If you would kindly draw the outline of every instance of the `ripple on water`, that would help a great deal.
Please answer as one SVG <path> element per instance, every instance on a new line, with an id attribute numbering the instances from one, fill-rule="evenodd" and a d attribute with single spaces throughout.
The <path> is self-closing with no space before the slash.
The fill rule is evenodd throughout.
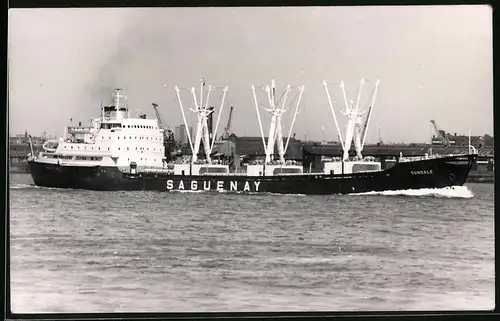
<path id="1" fill-rule="evenodd" d="M 15 187 L 10 190 L 12 300 L 14 310 L 24 312 L 199 311 L 354 310 L 477 309 L 493 307 L 494 301 L 493 185 L 470 185 L 474 198 L 464 198 L 376 195 L 340 196 L 298 196 L 171 193 L 92 192 L 75 190 L 43 189 L 30 186 Z"/>

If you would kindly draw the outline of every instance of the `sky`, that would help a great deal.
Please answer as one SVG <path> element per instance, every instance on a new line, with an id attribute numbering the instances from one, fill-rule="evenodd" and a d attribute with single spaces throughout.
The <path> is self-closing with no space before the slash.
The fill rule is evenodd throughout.
<path id="1" fill-rule="evenodd" d="M 87 123 L 100 114 L 101 100 L 109 104 L 112 88 L 123 88 L 133 116 L 142 111 L 153 117 L 152 101 L 159 104 L 160 111 L 168 126 L 173 127 L 183 123 L 174 87 L 181 86 L 181 97 L 190 127 L 194 126 L 193 99 L 187 89 L 194 86 L 198 92 L 201 77 L 209 84 L 228 87 L 218 132 L 222 131 L 227 121 L 230 106 L 234 106 L 231 131 L 240 136 L 260 136 L 260 131 L 251 86 L 255 85 L 265 132 L 269 127 L 269 115 L 262 109 L 269 107 L 265 93 L 260 87 L 275 79 L 279 96 L 288 83 L 293 87 L 287 102 L 296 103 L 297 86 L 305 85 L 305 89 L 293 131 L 298 139 L 337 141 L 336 129 L 322 82 L 327 80 L 343 136 L 345 122 L 343 98 L 339 83 L 344 81 L 349 99 L 355 100 L 361 77 L 367 80 L 360 108 L 367 108 L 375 79 L 380 83 L 368 131 L 367 142 L 377 142 L 380 138 L 385 142 L 428 142 L 434 133 L 430 122 L 433 118 L 440 128 L 452 133 L 476 135 L 493 134 L 493 83 L 492 10 L 490 6 L 452 6 L 267 7 L 195 8 L 97 8 L 13 9 L 9 11 L 8 64 L 9 134 L 21 133 L 61 135 L 70 118 Z M 283 134 L 288 133 L 295 105 L 289 104 L 290 109 L 283 117 Z M 220 112 L 221 90 L 216 88 L 210 100 Z"/>

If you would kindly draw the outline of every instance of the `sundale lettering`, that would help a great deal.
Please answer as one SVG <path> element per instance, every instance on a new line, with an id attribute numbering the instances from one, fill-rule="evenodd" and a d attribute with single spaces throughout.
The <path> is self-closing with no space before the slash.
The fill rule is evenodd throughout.
<path id="1" fill-rule="evenodd" d="M 246 181 L 242 182 L 234 181 L 213 181 L 205 180 L 201 181 L 193 180 L 166 180 L 166 190 L 185 190 L 186 188 L 194 191 L 201 190 L 207 190 L 205 191 L 214 190 L 224 190 L 233 191 L 258 192 L 260 187 L 260 181 Z"/>
<path id="2" fill-rule="evenodd" d="M 409 172 L 412 174 L 410 175 L 432 175 L 433 173 L 433 171 L 431 170 L 413 170 Z"/>

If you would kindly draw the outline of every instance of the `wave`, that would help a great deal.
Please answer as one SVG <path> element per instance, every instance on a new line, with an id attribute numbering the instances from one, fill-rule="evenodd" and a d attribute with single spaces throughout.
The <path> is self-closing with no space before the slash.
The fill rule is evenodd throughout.
<path id="1" fill-rule="evenodd" d="M 20 189 L 37 188 L 42 188 L 33 184 L 24 184 L 12 183 L 14 184 L 10 184 L 10 189 Z"/>
<path id="2" fill-rule="evenodd" d="M 466 199 L 475 197 L 473 193 L 467 186 L 450 186 L 452 187 L 438 188 L 432 188 L 412 189 L 404 190 L 388 191 L 376 192 L 354 193 L 348 195 L 364 195 L 362 196 L 369 195 L 396 196 L 430 197 L 447 198 L 464 198 Z"/>
<path id="3" fill-rule="evenodd" d="M 344 196 L 399 196 L 422 197 L 454 198 L 462 198 L 466 199 L 475 197 L 473 193 L 467 186 L 451 186 L 453 187 L 437 188 L 432 188 L 414 189 L 402 190 L 373 192 L 353 193 Z M 180 193 L 193 193 L 197 194 L 202 193 L 216 193 L 227 194 L 250 195 L 288 196 L 308 196 L 305 194 L 286 194 L 266 192 L 254 192 L 238 191 L 216 190 L 204 191 L 206 190 L 172 190 L 169 192 Z M 26 184 L 12 183 L 9 189 L 37 189 L 41 188 L 46 189 L 58 189 L 56 188 L 41 187 L 33 184 Z"/>

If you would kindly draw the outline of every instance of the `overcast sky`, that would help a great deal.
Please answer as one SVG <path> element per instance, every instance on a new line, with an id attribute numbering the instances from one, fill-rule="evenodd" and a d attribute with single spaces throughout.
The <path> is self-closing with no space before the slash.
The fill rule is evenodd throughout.
<path id="1" fill-rule="evenodd" d="M 9 14 L 8 66 L 9 70 L 9 118 L 10 134 L 29 132 L 37 136 L 44 132 L 61 135 L 70 118 L 88 123 L 90 118 L 99 116 L 101 96 L 111 94 L 110 88 L 119 87 L 125 90 L 133 115 L 138 110 L 153 115 L 151 102 L 158 103 L 165 121 L 172 127 L 183 123 L 173 86 L 199 88 L 199 80 L 203 76 L 210 85 L 227 85 L 229 89 L 219 128 L 219 133 L 226 123 L 230 105 L 234 106 L 232 129 L 237 135 L 257 136 L 260 132 L 250 85 L 265 85 L 275 78 L 279 91 L 287 84 L 305 86 L 301 109 L 293 131 L 301 139 L 318 140 L 337 140 L 336 130 L 322 84 L 323 80 L 331 81 L 331 96 L 338 101 L 337 110 L 341 109 L 343 102 L 338 82 L 343 79 L 347 86 L 349 98 L 354 100 L 360 77 L 381 82 L 368 135 L 368 142 L 377 142 L 379 129 L 383 140 L 394 142 L 428 142 L 433 132 L 429 119 L 435 119 L 438 126 L 449 132 L 467 134 L 470 126 L 473 135 L 493 134 L 492 10 L 489 6 L 365 7 L 214 8 L 24 9 L 11 10 Z M 289 111 L 284 120 L 284 134 L 288 132 L 293 112 Z M 192 106 L 192 98 L 185 91 L 182 95 L 186 110 Z M 267 108 L 264 91 L 258 91 L 259 102 Z M 212 94 L 212 103 L 220 104 L 221 93 Z M 195 119 L 193 112 L 188 112 L 191 126 Z M 365 94 L 369 95 L 373 87 L 366 87 Z"/>

